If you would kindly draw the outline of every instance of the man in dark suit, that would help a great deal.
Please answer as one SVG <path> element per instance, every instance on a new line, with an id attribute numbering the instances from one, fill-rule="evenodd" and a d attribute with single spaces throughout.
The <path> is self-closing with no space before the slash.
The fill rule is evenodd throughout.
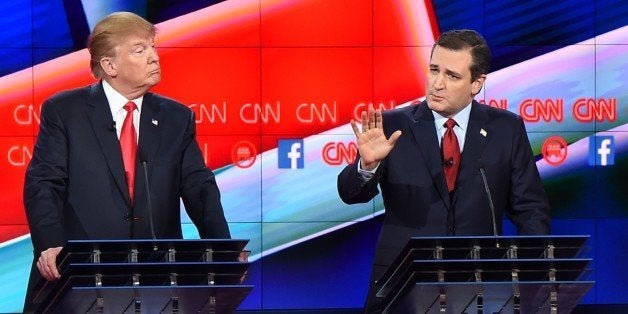
<path id="1" fill-rule="evenodd" d="M 202 238 L 231 238 L 221 205 L 219 192 L 213 172 L 206 167 L 196 139 L 194 114 L 189 108 L 173 100 L 148 91 L 161 80 L 159 58 L 154 44 L 155 26 L 133 13 L 122 12 L 109 15 L 97 24 L 89 38 L 92 74 L 101 81 L 90 86 L 62 92 L 48 99 L 42 107 L 40 128 L 32 159 L 26 174 L 24 193 L 24 202 L 34 248 L 35 259 L 26 298 L 25 311 L 32 311 L 33 288 L 41 276 L 49 281 L 60 278 L 56 263 L 56 256 L 69 239 L 121 239 L 182 238 L 180 215 L 180 199 L 182 198 L 187 212 L 196 226 Z M 150 186 L 150 195 L 146 195 L 146 184 Z M 148 182 L 143 177 L 146 169 Z"/>
<path id="2" fill-rule="evenodd" d="M 357 123 L 352 120 L 351 124 L 357 139 L 359 155 L 355 163 L 347 166 L 338 176 L 338 189 L 341 199 L 348 204 L 368 202 L 378 194 L 378 185 L 381 190 L 385 209 L 385 216 L 375 253 L 366 312 L 376 311 L 379 300 L 374 296 L 376 282 L 412 236 L 483 235 L 501 234 L 503 214 L 516 225 L 519 234 L 550 234 L 550 210 L 522 119 L 515 114 L 478 103 L 473 99 L 483 87 L 490 65 L 490 51 L 484 39 L 472 30 L 444 32 L 433 46 L 427 77 L 426 100 L 407 107 L 384 112 L 371 108 L 362 115 L 362 131 L 358 129 Z M 495 208 L 495 231 L 491 212 L 480 169 L 485 171 Z"/>

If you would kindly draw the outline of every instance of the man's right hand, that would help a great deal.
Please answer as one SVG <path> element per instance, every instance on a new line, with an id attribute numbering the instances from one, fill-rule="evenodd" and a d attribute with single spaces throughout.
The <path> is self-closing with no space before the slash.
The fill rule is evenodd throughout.
<path id="1" fill-rule="evenodd" d="M 53 247 L 55 248 L 50 248 L 42 252 L 37 262 L 37 267 L 40 273 L 43 277 L 49 281 L 56 280 L 60 278 L 60 274 L 57 268 L 56 259 L 60 252 L 63 247 Z"/>
<path id="2" fill-rule="evenodd" d="M 362 132 L 358 129 L 356 121 L 352 119 L 350 123 L 356 136 L 358 149 L 361 159 L 361 169 L 371 171 L 377 167 L 380 161 L 384 159 L 391 151 L 402 132 L 398 129 L 387 140 L 383 130 L 383 121 L 381 109 L 375 110 L 371 104 L 367 112 L 362 112 L 361 118 L 362 120 Z"/>

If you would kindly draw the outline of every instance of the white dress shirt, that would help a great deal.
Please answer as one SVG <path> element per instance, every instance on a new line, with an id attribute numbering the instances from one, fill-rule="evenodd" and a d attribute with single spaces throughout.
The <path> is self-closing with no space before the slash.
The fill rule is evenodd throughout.
<path id="1" fill-rule="evenodd" d="M 129 100 L 124 96 L 118 92 L 109 84 L 104 80 L 102 82 L 104 91 L 109 104 L 113 119 L 115 123 L 115 126 L 118 139 L 120 138 L 121 130 L 125 118 L 126 118 L 127 112 L 124 107 Z M 136 105 L 136 110 L 134 111 L 133 122 L 136 132 L 139 132 L 140 116 L 142 106 L 143 96 L 132 100 Z M 137 134 L 136 139 L 139 140 L 139 134 Z"/>

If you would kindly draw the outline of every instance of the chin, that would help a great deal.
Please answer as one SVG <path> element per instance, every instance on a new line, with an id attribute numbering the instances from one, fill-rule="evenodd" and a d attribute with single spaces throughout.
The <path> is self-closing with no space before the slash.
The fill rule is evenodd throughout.
<path id="1" fill-rule="evenodd" d="M 451 115 L 450 112 L 451 111 L 449 107 L 447 105 L 440 103 L 433 103 L 428 102 L 428 108 L 435 112 L 444 117 L 448 117 Z"/>
<path id="2" fill-rule="evenodd" d="M 447 105 L 442 103 L 433 101 L 428 99 L 427 103 L 429 108 L 437 112 L 441 112 L 445 110 L 447 107 Z"/>
<path id="3" fill-rule="evenodd" d="M 152 87 L 156 85 L 161 82 L 161 77 L 153 77 L 146 83 L 151 87 Z"/>

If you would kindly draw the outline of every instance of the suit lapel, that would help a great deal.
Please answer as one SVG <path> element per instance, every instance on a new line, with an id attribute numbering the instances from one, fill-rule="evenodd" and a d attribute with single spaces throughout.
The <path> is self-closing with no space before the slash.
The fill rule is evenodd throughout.
<path id="1" fill-rule="evenodd" d="M 142 110 L 140 118 L 140 127 L 138 149 L 138 155 L 139 161 L 147 161 L 149 165 L 155 158 L 154 157 L 157 151 L 160 135 L 160 130 L 162 129 L 159 124 L 161 124 L 159 112 L 161 107 L 158 99 L 151 93 L 147 93 L 144 97 L 142 106 Z"/>
<path id="2" fill-rule="evenodd" d="M 438 140 L 434 123 L 434 117 L 426 102 L 424 101 L 417 105 L 414 115 L 415 123 L 411 129 L 415 140 L 424 158 L 425 158 L 430 175 L 446 207 L 450 210 L 450 199 L 445 180 L 442 164 L 442 160 Z"/>
<path id="3" fill-rule="evenodd" d="M 476 171 L 478 171 L 479 161 L 485 148 L 487 142 L 490 138 L 492 134 L 490 127 L 487 125 L 489 121 L 484 106 L 474 100 L 472 103 L 468 126 L 465 137 L 465 142 L 463 150 L 461 165 L 458 175 L 457 184 L 461 186 L 465 184 L 466 181 L 473 177 Z"/>
<path id="4" fill-rule="evenodd" d="M 114 123 L 110 108 L 101 83 L 91 85 L 90 94 L 88 100 L 88 115 L 93 131 L 102 151 L 109 169 L 121 193 L 124 195 L 128 205 L 130 206 L 127 183 L 125 178 L 121 151 L 119 143 L 114 126 Z"/>

